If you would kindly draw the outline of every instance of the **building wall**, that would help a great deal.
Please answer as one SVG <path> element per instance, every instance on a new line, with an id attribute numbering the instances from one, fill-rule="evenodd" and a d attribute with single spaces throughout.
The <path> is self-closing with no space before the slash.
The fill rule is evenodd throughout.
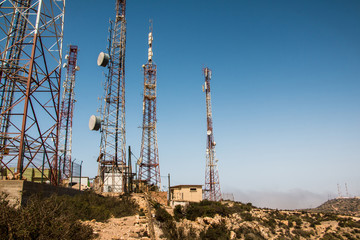
<path id="1" fill-rule="evenodd" d="M 81 177 L 81 185 L 88 186 L 89 186 L 89 177 Z M 72 181 L 73 183 L 77 183 L 78 184 L 80 180 L 80 178 L 78 177 L 72 177 Z M 71 178 L 70 179 L 71 181 Z"/>
<path id="2" fill-rule="evenodd" d="M 82 192 L 75 189 L 53 186 L 48 184 L 44 184 L 27 181 L 21 180 L 0 180 L 0 193 L 3 192 L 8 194 L 8 199 L 11 204 L 20 205 L 26 204 L 26 202 L 32 194 L 41 193 L 43 197 L 48 197 L 53 194 L 62 195 L 68 195 L 73 196 Z"/>
<path id="3" fill-rule="evenodd" d="M 181 201 L 198 202 L 202 201 L 202 188 L 200 187 L 181 187 L 177 188 L 172 188 L 171 191 L 171 200 L 174 201 Z"/>

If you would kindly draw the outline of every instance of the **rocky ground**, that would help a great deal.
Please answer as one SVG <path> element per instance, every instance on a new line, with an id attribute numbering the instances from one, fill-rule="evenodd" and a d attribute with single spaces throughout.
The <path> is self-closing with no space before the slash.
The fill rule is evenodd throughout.
<path id="1" fill-rule="evenodd" d="M 139 206 L 139 209 L 142 214 L 142 217 L 138 214 L 134 216 L 130 216 L 121 218 L 111 218 L 106 222 L 96 222 L 95 220 L 89 221 L 83 221 L 84 224 L 92 227 L 94 232 L 99 240 L 119 240 L 126 239 L 130 240 L 137 239 L 151 239 L 150 235 L 149 222 L 148 218 L 146 216 L 148 209 L 146 199 L 144 194 L 133 194 L 132 198 L 134 199 Z M 155 235 L 156 239 L 162 239 L 162 231 L 155 223 L 154 227 Z"/>
<path id="2" fill-rule="evenodd" d="M 188 212 L 190 208 L 182 208 L 183 214 L 175 220 L 173 209 L 161 205 L 161 208 L 172 214 L 165 220 L 160 220 L 156 215 L 157 211 L 152 206 L 149 214 L 146 198 L 145 194 L 134 194 L 133 197 L 139 205 L 140 213 L 134 216 L 119 218 L 112 218 L 105 223 L 93 221 L 85 221 L 84 224 L 91 226 L 99 239 L 151 239 L 151 221 L 154 227 L 155 239 L 252 239 L 254 240 L 261 239 L 284 240 L 289 239 L 321 239 L 325 240 L 336 239 L 360 239 L 360 217 L 339 215 L 329 213 L 313 212 L 308 210 L 296 211 L 287 211 L 267 209 L 262 209 L 254 207 L 250 204 L 246 204 L 231 202 L 223 202 L 220 209 L 217 205 L 212 216 L 199 216 L 195 218 L 193 212 Z M 212 212 L 211 206 L 198 206 L 192 210 L 197 214 L 203 214 L 207 215 L 206 211 Z M 205 213 L 201 213 L 201 207 L 207 208 Z"/>

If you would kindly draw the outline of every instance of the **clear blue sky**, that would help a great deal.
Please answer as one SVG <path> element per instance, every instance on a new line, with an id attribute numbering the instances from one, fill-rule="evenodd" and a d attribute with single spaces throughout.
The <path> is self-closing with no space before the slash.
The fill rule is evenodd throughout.
<path id="1" fill-rule="evenodd" d="M 360 1 L 325 0 L 321 1 L 241 1 L 237 0 L 217 1 L 127 0 L 127 24 L 126 73 L 126 117 L 127 145 L 131 145 L 135 155 L 139 156 L 141 139 L 143 75 L 141 65 L 147 62 L 147 38 L 150 17 L 154 24 L 153 58 L 158 67 L 158 136 L 161 176 L 171 175 L 173 184 L 204 184 L 206 129 L 205 95 L 201 88 L 204 81 L 201 68 L 208 66 L 212 71 L 212 99 L 214 134 L 218 159 L 221 188 L 224 193 L 233 193 L 238 201 L 250 201 L 259 206 L 286 208 L 313 207 L 337 195 L 337 183 L 341 184 L 343 194 L 345 181 L 351 194 L 360 196 Z M 79 45 L 78 63 L 81 69 L 76 75 L 76 103 L 73 124 L 73 157 L 84 162 L 84 174 L 92 177 L 96 176 L 100 137 L 99 132 L 91 132 L 88 128 L 88 119 L 101 106 L 98 98 L 103 95 L 104 69 L 96 66 L 97 54 L 107 48 L 109 19 L 114 17 L 115 1 L 76 0 L 67 2 L 64 36 L 64 51 L 71 44 Z M 167 178 L 162 178 L 162 185 L 167 186 Z"/>

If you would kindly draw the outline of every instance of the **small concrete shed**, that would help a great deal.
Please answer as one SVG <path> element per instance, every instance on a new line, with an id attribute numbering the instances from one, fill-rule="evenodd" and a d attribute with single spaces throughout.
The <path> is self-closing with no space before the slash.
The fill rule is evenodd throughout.
<path id="1" fill-rule="evenodd" d="M 202 186 L 203 185 L 178 185 L 174 186 L 170 186 L 170 203 L 172 206 L 179 205 L 185 205 L 190 202 L 199 202 L 203 200 L 202 195 L 203 195 Z"/>

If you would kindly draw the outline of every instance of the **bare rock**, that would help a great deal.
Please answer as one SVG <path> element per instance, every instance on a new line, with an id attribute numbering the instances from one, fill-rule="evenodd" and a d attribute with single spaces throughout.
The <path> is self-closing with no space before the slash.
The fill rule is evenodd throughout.
<path id="1" fill-rule="evenodd" d="M 236 233 L 234 231 L 230 231 L 230 239 L 236 239 Z"/>

